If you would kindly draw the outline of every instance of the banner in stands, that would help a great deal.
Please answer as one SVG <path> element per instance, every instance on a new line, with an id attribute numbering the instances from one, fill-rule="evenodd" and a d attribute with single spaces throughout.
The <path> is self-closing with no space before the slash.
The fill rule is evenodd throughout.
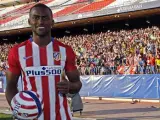
<path id="1" fill-rule="evenodd" d="M 115 75 L 97 76 L 81 76 L 81 80 L 83 84 L 80 93 L 81 96 L 86 97 L 101 97 L 114 98 L 118 97 L 123 98 L 130 98 L 149 99 L 160 99 L 160 75 L 158 74 L 154 75 L 148 74 L 146 75 Z"/>
<path id="2" fill-rule="evenodd" d="M 106 15 L 110 15 L 120 13 L 122 13 L 134 11 L 147 9 L 152 8 L 156 8 L 160 6 L 160 4 L 159 0 L 155 0 L 157 1 L 152 1 L 143 3 L 139 3 L 137 2 L 133 4 L 125 6 L 118 7 L 108 8 L 93 12 L 94 11 L 90 12 L 87 12 L 79 14 L 65 15 L 67 16 L 55 17 L 54 19 L 55 23 L 57 23 L 67 21 L 80 19 L 92 17 L 102 16 Z M 4 24 L 0 24 L 0 31 L 9 30 L 14 29 L 25 28 L 29 27 L 28 22 L 28 16 L 29 18 L 28 14 L 26 14 L 19 18 L 14 19 L 16 20 L 11 20 L 11 21 Z"/>
<path id="3" fill-rule="evenodd" d="M 120 74 L 126 74 L 124 75 L 129 74 L 135 74 L 136 72 L 136 68 L 137 70 L 136 66 L 132 65 L 133 66 L 118 66 L 117 68 L 117 72 Z"/>

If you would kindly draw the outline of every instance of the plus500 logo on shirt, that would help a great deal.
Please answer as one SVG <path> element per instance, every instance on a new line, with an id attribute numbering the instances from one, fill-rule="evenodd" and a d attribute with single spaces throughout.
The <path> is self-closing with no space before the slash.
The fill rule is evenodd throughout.
<path id="1" fill-rule="evenodd" d="M 62 73 L 62 66 L 41 66 L 37 67 L 26 67 L 25 70 L 26 76 L 30 77 L 37 76 L 46 76 L 61 75 Z"/>

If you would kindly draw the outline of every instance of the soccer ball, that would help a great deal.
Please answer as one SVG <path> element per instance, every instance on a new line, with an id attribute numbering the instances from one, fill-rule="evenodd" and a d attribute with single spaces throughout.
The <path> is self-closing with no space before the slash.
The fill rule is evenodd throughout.
<path id="1" fill-rule="evenodd" d="M 44 104 L 42 98 L 39 97 L 38 94 L 32 91 L 21 91 L 15 95 L 11 101 L 11 107 L 13 114 L 16 118 L 24 120 L 29 119 L 34 119 L 38 118 L 41 114 L 43 110 Z"/>

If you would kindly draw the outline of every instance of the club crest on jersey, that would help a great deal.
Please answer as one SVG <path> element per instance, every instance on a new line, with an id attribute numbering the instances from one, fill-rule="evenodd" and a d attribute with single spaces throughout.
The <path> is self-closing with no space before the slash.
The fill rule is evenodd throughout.
<path id="1" fill-rule="evenodd" d="M 53 59 L 57 61 L 61 60 L 61 56 L 60 52 L 53 52 Z"/>

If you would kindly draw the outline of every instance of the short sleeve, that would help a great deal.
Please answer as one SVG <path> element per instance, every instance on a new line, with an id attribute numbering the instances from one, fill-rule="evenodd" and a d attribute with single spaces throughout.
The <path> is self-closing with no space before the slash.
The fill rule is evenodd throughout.
<path id="1" fill-rule="evenodd" d="M 77 69 L 76 65 L 75 64 L 75 60 L 76 56 L 74 52 L 71 47 L 67 47 L 66 52 L 66 58 L 65 71 L 72 71 Z"/>
<path id="2" fill-rule="evenodd" d="M 18 50 L 15 49 L 17 48 L 13 48 L 9 51 L 8 58 L 8 70 L 13 73 L 17 75 L 20 75 L 21 71 L 21 69 L 18 58 Z"/>

